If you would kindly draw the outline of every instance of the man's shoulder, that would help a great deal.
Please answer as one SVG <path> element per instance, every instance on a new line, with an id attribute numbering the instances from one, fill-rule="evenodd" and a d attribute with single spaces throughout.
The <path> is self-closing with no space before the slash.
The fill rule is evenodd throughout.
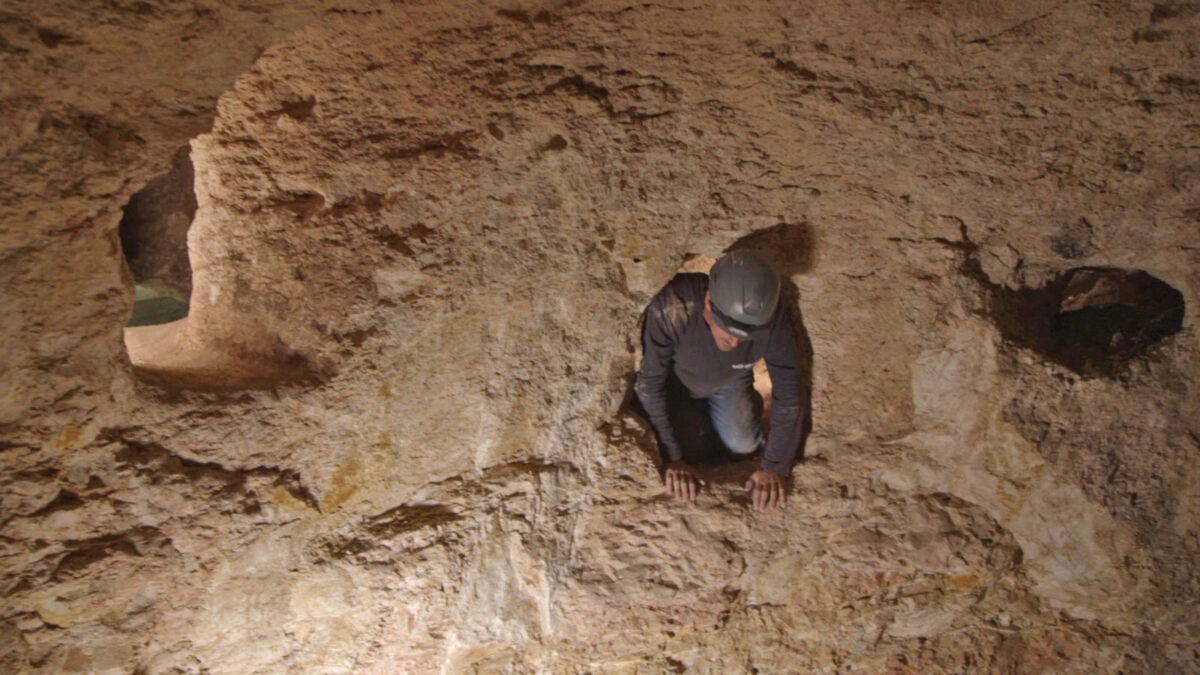
<path id="1" fill-rule="evenodd" d="M 670 280 L 659 293 L 660 296 L 666 294 L 672 295 L 688 301 L 702 300 L 708 289 L 708 275 L 701 273 L 678 273 Z"/>
<path id="2" fill-rule="evenodd" d="M 648 318 L 659 323 L 664 328 L 671 326 L 676 333 L 682 330 L 691 315 L 702 310 L 704 298 L 708 285 L 708 275 L 693 273 L 680 273 L 671 279 L 656 295 L 650 303 Z"/>
<path id="3" fill-rule="evenodd" d="M 705 294 L 708 289 L 708 276 L 700 273 L 678 273 L 655 296 L 653 304 L 664 305 L 684 305 L 687 309 L 687 313 L 691 314 L 694 308 L 698 305 L 702 306 Z"/>

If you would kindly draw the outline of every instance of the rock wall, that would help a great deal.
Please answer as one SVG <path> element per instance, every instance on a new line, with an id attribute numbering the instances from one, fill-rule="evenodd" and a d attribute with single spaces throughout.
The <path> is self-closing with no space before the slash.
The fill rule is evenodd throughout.
<path id="1" fill-rule="evenodd" d="M 1189 2 L 551 2 L 447 3 L 245 2 L 234 7 L 182 0 L 94 3 L 0 4 L 5 169 L 0 207 L 5 362 L 0 389 L 4 670 L 11 672 L 639 672 L 644 671 L 1195 672 L 1199 656 L 1200 400 L 1197 390 L 1198 56 L 1200 4 Z M 696 505 L 673 504 L 661 491 L 652 436 L 628 405 L 642 307 L 689 254 L 717 255 L 734 244 L 769 251 L 794 285 L 811 349 L 814 431 L 785 513 L 753 513 L 740 490 L 753 464 L 703 467 L 707 487 Z M 1144 270 L 1183 294 L 1182 329 L 1105 374 L 1078 372 L 1033 349 L 1019 334 L 1056 308 L 1020 302 L 1083 266 Z M 122 332 L 134 298 L 117 235 L 123 208 L 190 141 L 198 209 L 188 234 L 192 297 L 186 320 Z"/>

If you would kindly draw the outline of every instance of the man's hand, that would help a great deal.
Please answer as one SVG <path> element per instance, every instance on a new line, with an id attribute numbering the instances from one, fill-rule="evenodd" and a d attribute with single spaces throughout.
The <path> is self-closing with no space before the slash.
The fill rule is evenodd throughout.
<path id="1" fill-rule="evenodd" d="M 777 474 L 770 471 L 760 469 L 754 472 L 750 477 L 746 485 L 747 495 L 756 510 L 764 510 L 768 508 L 783 509 L 786 503 L 786 497 L 785 480 Z"/>
<path id="2" fill-rule="evenodd" d="M 675 461 L 667 465 L 664 477 L 667 489 L 677 500 L 691 502 L 695 500 L 697 492 L 697 482 L 703 485 L 703 481 L 698 481 L 691 467 L 682 461 Z"/>

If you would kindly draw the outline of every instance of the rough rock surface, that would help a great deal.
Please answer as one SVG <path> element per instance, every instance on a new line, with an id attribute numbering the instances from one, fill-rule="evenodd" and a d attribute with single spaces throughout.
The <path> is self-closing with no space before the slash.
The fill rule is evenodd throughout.
<path id="1" fill-rule="evenodd" d="M 5 318 L 0 396 L 2 668 L 5 672 L 659 672 L 664 671 L 1197 672 L 1200 658 L 1200 409 L 1198 344 L 1200 5 L 1194 2 L 879 1 L 401 3 L 397 2 L 0 1 L 3 180 L 0 184 L 0 312 Z M 710 487 L 693 506 L 672 503 L 659 487 L 653 438 L 625 404 L 637 353 L 639 311 L 690 252 L 714 256 L 735 243 L 771 251 L 797 289 L 811 346 L 814 432 L 785 513 L 755 514 L 739 491 L 752 464 L 705 467 Z M 1079 374 L 1028 347 L 1012 327 L 1045 319 L 1012 303 L 1078 267 L 1141 269 L 1183 293 L 1183 328 L 1108 375 Z M 190 139 L 198 209 L 188 234 L 193 291 L 188 319 L 121 335 L 134 298 L 116 230 L 124 207 Z"/>

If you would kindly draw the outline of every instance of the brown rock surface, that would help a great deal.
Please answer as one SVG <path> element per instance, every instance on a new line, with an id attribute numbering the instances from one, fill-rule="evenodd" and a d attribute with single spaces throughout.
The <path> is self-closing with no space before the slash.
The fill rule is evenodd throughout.
<path id="1" fill-rule="evenodd" d="M 1200 653 L 1200 462 L 1197 338 L 1200 8 L 1194 2 L 608 2 L 386 3 L 156 0 L 104 3 L 0 1 L 0 118 L 6 127 L 0 218 L 3 370 L 0 374 L 2 657 L 5 672 L 750 672 L 1196 672 Z M 751 463 L 703 468 L 710 487 L 692 507 L 670 502 L 659 487 L 653 438 L 626 404 L 637 355 L 639 311 L 688 254 L 716 255 L 735 243 L 771 251 L 798 291 L 812 351 L 814 433 L 785 513 L 753 513 L 740 491 Z M 1142 270 L 1183 294 L 1183 327 L 1110 371 L 1080 373 L 1039 352 L 1024 332 L 1062 304 L 1046 290 L 1074 268 Z M 188 233 L 192 294 L 188 319 L 121 333 L 134 299 L 117 232 L 123 208 L 190 140 L 198 208 Z"/>

